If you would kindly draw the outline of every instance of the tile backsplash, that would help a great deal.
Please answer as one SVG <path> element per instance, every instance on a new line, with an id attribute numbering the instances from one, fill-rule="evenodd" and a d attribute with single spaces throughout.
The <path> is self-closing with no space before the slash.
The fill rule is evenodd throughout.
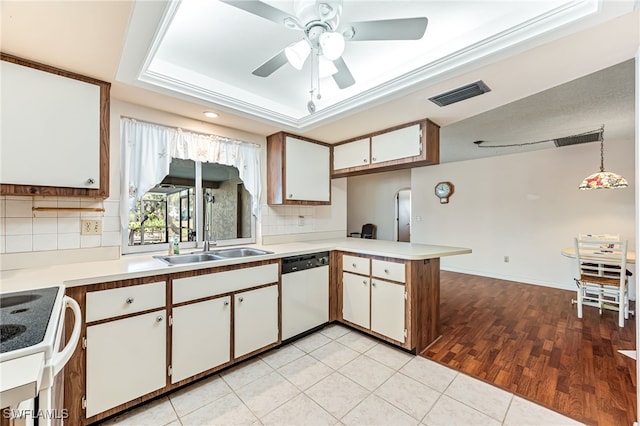
<path id="1" fill-rule="evenodd" d="M 64 197 L 30 197 L 4 196 L 0 199 L 0 253 L 19 253 L 87 248 L 120 246 L 119 201 L 95 199 Z M 81 235 L 81 219 L 90 219 L 93 218 L 102 220 L 102 235 Z M 103 212 L 33 211 L 33 207 L 98 208 L 105 208 Z"/>
<path id="2" fill-rule="evenodd" d="M 310 206 L 275 206 L 263 205 L 261 211 L 262 231 L 262 235 L 266 236 L 288 234 L 294 234 L 314 232 L 315 228 L 314 207 Z"/>

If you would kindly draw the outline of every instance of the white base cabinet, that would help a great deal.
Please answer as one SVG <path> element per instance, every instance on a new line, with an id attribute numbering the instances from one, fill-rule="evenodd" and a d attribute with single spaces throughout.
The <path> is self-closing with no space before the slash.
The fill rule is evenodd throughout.
<path id="1" fill-rule="evenodd" d="M 234 359 L 277 342 L 279 333 L 278 316 L 278 285 L 272 285 L 265 287 L 234 294 Z"/>
<path id="2" fill-rule="evenodd" d="M 371 330 L 400 342 L 405 342 L 405 286 L 400 284 L 388 282 L 376 279 L 371 279 Z"/>
<path id="3" fill-rule="evenodd" d="M 370 278 L 349 273 L 343 273 L 343 300 L 342 313 L 343 319 L 365 328 L 370 328 Z"/>
<path id="4" fill-rule="evenodd" d="M 231 308 L 230 304 L 231 296 L 227 296 L 172 308 L 172 369 L 171 382 L 175 383 L 230 361 Z"/>
<path id="5" fill-rule="evenodd" d="M 86 416 L 89 417 L 164 387 L 167 381 L 166 360 L 166 309 L 87 327 L 86 370 Z"/>

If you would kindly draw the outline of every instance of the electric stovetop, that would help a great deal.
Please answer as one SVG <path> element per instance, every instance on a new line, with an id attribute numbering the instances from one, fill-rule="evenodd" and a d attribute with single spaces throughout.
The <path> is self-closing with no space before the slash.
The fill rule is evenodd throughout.
<path id="1" fill-rule="evenodd" d="M 0 353 L 15 351 L 39 344 L 44 340 L 60 287 L 49 287 L 38 289 L 0 294 Z"/>

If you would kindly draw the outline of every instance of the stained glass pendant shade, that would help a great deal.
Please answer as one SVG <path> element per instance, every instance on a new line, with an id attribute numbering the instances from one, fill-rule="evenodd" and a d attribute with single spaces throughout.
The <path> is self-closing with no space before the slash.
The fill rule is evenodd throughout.
<path id="1" fill-rule="evenodd" d="M 604 129 L 601 130 L 600 137 L 600 145 L 601 143 L 600 154 L 601 159 L 600 166 L 600 171 L 591 175 L 586 177 L 578 187 L 581 190 L 604 189 L 609 189 L 626 188 L 628 184 L 625 178 L 617 174 L 610 172 L 606 172 L 604 168 L 604 136 L 603 138 Z"/>

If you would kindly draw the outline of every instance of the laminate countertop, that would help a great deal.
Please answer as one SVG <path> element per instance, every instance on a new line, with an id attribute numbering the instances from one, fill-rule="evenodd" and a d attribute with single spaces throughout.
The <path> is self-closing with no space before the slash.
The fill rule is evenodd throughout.
<path id="1" fill-rule="evenodd" d="M 323 251 L 336 250 L 408 260 L 420 260 L 472 253 L 469 248 L 353 238 L 342 239 L 319 240 L 267 245 L 252 244 L 247 246 L 273 252 L 269 254 L 223 260 L 219 260 L 170 266 L 153 256 L 166 255 L 166 252 L 124 255 L 114 260 L 88 262 L 0 271 L 0 293 L 59 285 L 69 287 L 179 272 L 279 258 Z M 186 249 L 185 254 L 199 249 Z"/>

